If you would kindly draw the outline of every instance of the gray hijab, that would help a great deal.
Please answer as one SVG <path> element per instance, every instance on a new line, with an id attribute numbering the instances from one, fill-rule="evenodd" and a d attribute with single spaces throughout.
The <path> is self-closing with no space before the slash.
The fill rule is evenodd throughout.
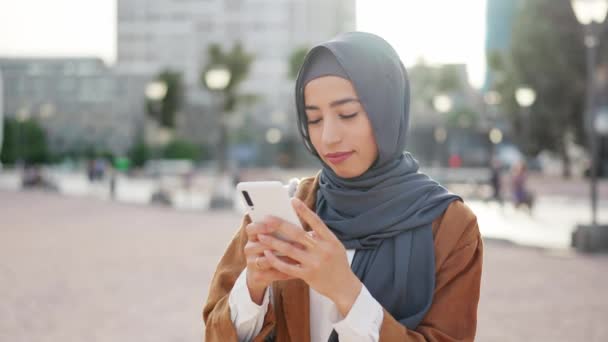
<path id="1" fill-rule="evenodd" d="M 354 178 L 341 178 L 319 158 L 322 164 L 316 203 L 316 212 L 347 248 L 357 250 L 350 266 L 373 296 L 392 316 L 409 329 L 415 329 L 431 306 L 435 284 L 435 261 L 432 222 L 442 214 L 453 200 L 462 200 L 424 174 L 418 172 L 418 164 L 411 154 L 404 152 L 409 120 L 409 84 L 406 71 L 397 54 L 388 43 L 376 35 L 360 32 L 350 32 L 316 46 L 308 53 L 296 81 L 296 101 L 298 112 L 298 126 L 306 147 L 318 157 L 308 135 L 304 96 L 304 87 L 308 81 L 326 75 L 335 75 L 351 81 L 369 117 L 378 147 L 378 158 L 364 174 Z M 329 341 L 339 341 L 335 330 Z"/>

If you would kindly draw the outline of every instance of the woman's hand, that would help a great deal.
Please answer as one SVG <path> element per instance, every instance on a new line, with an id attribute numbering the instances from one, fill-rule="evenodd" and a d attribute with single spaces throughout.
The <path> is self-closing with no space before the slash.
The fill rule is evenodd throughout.
<path id="1" fill-rule="evenodd" d="M 275 217 L 270 217 L 262 222 L 269 232 L 258 234 L 259 241 L 265 247 L 263 252 L 269 265 L 283 274 L 302 279 L 311 287 L 334 302 L 343 316 L 347 315 L 361 290 L 362 286 L 360 281 L 352 271 L 349 264 L 344 246 L 317 215 L 298 199 L 294 198 L 292 204 L 301 220 L 309 224 L 313 232 L 308 232 L 290 223 Z M 279 232 L 288 238 L 292 243 L 283 241 L 272 236 L 270 232 Z M 286 256 L 295 262 L 287 262 L 283 259 L 278 258 L 271 250 Z"/>
<path id="2" fill-rule="evenodd" d="M 245 230 L 247 234 L 248 241 L 244 247 L 244 253 L 246 257 L 247 265 L 247 284 L 249 291 L 252 300 L 259 305 L 262 303 L 266 288 L 275 280 L 284 280 L 292 278 L 292 277 L 272 268 L 269 262 L 263 252 L 267 247 L 261 244 L 258 239 L 258 235 L 272 232 L 269 228 L 262 224 L 256 223 L 251 223 L 246 226 Z"/>

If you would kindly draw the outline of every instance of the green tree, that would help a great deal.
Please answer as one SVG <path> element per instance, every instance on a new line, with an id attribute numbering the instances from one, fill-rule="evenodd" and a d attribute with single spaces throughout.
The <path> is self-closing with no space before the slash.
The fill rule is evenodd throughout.
<path id="1" fill-rule="evenodd" d="M 525 149 L 533 154 L 545 149 L 558 153 L 564 162 L 563 175 L 567 178 L 570 174 L 570 161 L 567 151 L 566 144 L 568 137 L 574 135 L 577 142 L 586 146 L 586 141 L 583 129 L 583 104 L 586 83 L 584 35 L 581 25 L 577 22 L 568 0 L 537 0 L 522 2 L 515 19 L 511 49 L 503 55 L 496 54 L 489 56 L 488 66 L 498 72 L 499 77 L 491 87 L 500 92 L 503 100 L 501 104 L 502 109 L 509 117 L 520 141 L 531 141 Z M 530 110 L 531 116 L 527 119 L 522 117 L 514 97 L 515 89 L 523 84 L 531 87 L 537 92 L 537 99 Z M 523 138 L 525 132 L 529 132 L 525 140 Z"/>
<path id="2" fill-rule="evenodd" d="M 309 47 L 300 47 L 294 50 L 293 50 L 289 57 L 288 64 L 289 69 L 288 71 L 288 75 L 291 80 L 295 80 L 297 77 L 300 69 L 309 50 Z"/>
<path id="3" fill-rule="evenodd" d="M 142 167 L 150 156 L 150 151 L 147 145 L 143 141 L 139 141 L 132 146 L 128 153 L 128 156 L 133 166 L 138 167 Z"/>
<path id="4" fill-rule="evenodd" d="M 11 118 L 5 118 L 4 127 L 4 136 L 2 149 L 1 162 L 7 164 L 14 164 L 17 160 L 22 160 L 27 163 L 39 164 L 49 162 L 50 156 L 48 151 L 45 132 L 35 119 L 31 119 L 21 122 Z"/>
<path id="5" fill-rule="evenodd" d="M 189 159 L 195 161 L 201 160 L 201 149 L 196 145 L 186 141 L 182 140 L 172 140 L 165 148 L 163 154 L 165 158 L 170 159 Z"/>
<path id="6" fill-rule="evenodd" d="M 4 118 L 3 131 L 3 139 L 1 153 L 0 157 L 0 161 L 5 164 L 14 164 L 17 159 L 18 150 L 17 149 L 19 145 L 17 139 L 17 121 L 11 118 Z"/>
<path id="7" fill-rule="evenodd" d="M 426 64 L 423 60 L 419 60 L 414 67 L 408 69 L 408 76 L 410 80 L 410 84 L 413 85 L 411 91 L 411 99 L 423 102 L 432 109 L 433 105 L 433 99 L 440 94 L 464 94 L 466 84 L 463 84 L 463 81 L 459 74 L 458 65 L 449 65 L 433 66 Z"/>
<path id="8" fill-rule="evenodd" d="M 184 95 L 184 88 L 181 73 L 166 69 L 161 72 L 156 78 L 156 80 L 164 83 L 167 87 L 165 96 L 156 104 L 154 100 L 146 99 L 146 106 L 148 114 L 154 118 L 158 122 L 160 126 L 171 128 L 175 128 L 176 116 L 177 114 L 182 107 Z"/>

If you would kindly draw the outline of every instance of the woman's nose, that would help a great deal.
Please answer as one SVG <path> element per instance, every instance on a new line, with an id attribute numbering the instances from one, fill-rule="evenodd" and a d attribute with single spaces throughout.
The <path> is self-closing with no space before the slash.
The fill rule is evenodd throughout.
<path id="1" fill-rule="evenodd" d="M 322 138 L 322 142 L 326 145 L 330 146 L 340 142 L 342 139 L 342 135 L 341 130 L 338 123 L 333 120 L 324 120 L 323 134 Z"/>

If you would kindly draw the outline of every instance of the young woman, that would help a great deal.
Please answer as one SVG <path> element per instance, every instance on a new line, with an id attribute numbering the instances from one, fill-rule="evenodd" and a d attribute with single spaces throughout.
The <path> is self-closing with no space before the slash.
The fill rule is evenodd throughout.
<path id="1" fill-rule="evenodd" d="M 296 82 L 296 99 L 299 129 L 308 150 L 320 160 L 323 169 L 315 176 L 300 181 L 292 203 L 306 230 L 273 217 L 254 224 L 247 215 L 216 269 L 203 314 L 207 342 L 216 341 L 469 341 L 474 339 L 482 263 L 482 244 L 475 216 L 461 199 L 418 171 L 417 161 L 405 151 L 409 117 L 409 86 L 406 71 L 394 49 L 380 37 L 368 33 L 355 32 L 344 34 L 313 48 L 306 57 Z M 290 243 L 274 238 L 272 232 L 280 232 L 290 239 Z"/>

